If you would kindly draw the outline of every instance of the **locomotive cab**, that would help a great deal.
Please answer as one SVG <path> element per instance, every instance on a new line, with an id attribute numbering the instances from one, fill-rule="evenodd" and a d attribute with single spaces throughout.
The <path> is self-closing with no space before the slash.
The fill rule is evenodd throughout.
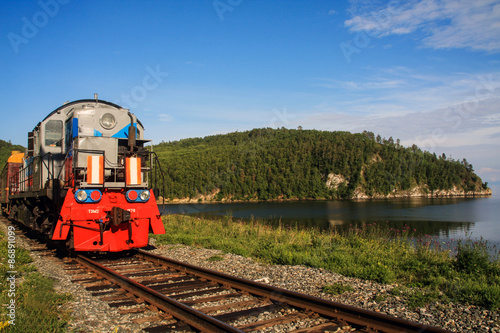
<path id="1" fill-rule="evenodd" d="M 147 171 L 147 159 L 150 152 L 144 147 L 150 140 L 144 140 L 142 136 L 144 130 L 142 125 L 135 116 L 125 109 L 113 110 L 100 106 L 84 105 L 82 109 L 72 111 L 71 118 L 66 121 L 66 147 L 75 169 L 75 173 L 67 175 L 67 178 L 77 182 L 80 187 L 91 187 L 105 182 L 107 188 L 122 188 L 126 186 L 125 162 L 127 158 L 139 158 L 141 162 L 141 170 Z M 141 172 L 140 180 L 132 185 L 146 188 L 148 187 L 147 172 Z M 101 156 L 101 159 L 93 159 L 94 169 L 89 161 L 92 156 Z M 102 176 L 103 180 L 95 179 L 96 175 Z M 102 175 L 95 173 L 102 168 Z M 103 164 L 94 164 L 101 160 Z M 129 140 L 134 142 L 131 146 Z"/>

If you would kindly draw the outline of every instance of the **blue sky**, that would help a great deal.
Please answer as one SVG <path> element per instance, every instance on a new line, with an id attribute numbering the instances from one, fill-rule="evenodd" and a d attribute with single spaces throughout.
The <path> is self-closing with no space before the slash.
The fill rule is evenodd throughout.
<path id="1" fill-rule="evenodd" d="M 156 143 L 262 127 L 279 127 L 360 132 L 368 130 L 387 138 L 399 138 L 404 146 L 415 144 L 422 148 L 457 159 L 466 158 L 481 177 L 491 185 L 500 184 L 500 1 L 477 0 L 349 1 L 266 1 L 236 0 L 180 1 L 105 1 L 48 0 L 34 1 L 1 0 L 0 4 L 1 106 L 0 139 L 26 145 L 26 133 L 49 113 L 66 101 L 90 98 L 97 92 L 100 98 L 130 108 L 146 127 L 147 136 Z"/>

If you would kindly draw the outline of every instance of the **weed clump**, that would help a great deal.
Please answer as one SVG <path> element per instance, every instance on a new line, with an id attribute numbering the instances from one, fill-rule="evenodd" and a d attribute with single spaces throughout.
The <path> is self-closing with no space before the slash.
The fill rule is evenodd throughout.
<path id="1" fill-rule="evenodd" d="M 495 263 L 490 260 L 490 254 L 488 250 L 487 244 L 484 240 L 474 241 L 468 239 L 464 241 L 460 240 L 457 246 L 457 252 L 453 266 L 457 271 L 472 275 L 479 274 L 486 272 L 495 272 L 496 268 Z"/>
<path id="2" fill-rule="evenodd" d="M 216 255 L 212 256 L 207 259 L 207 261 L 214 262 L 220 261 L 224 260 L 224 258 L 220 256 Z"/>
<path id="3" fill-rule="evenodd" d="M 344 293 L 345 292 L 349 292 L 354 290 L 351 286 L 340 283 L 336 283 L 334 284 L 325 286 L 322 288 L 322 292 L 325 293 L 333 295 L 339 295 Z"/>

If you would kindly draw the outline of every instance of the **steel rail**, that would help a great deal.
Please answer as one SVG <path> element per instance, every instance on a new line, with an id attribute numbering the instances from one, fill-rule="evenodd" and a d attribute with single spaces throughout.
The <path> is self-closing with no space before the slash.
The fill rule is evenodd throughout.
<path id="1" fill-rule="evenodd" d="M 161 310 L 171 315 L 181 321 L 203 332 L 212 332 L 220 333 L 225 332 L 244 333 L 236 328 L 214 318 L 183 304 L 141 284 L 106 267 L 82 255 L 78 255 L 75 259 L 79 263 L 101 276 L 149 303 Z"/>
<path id="2" fill-rule="evenodd" d="M 154 262 L 165 264 L 177 270 L 185 272 L 209 280 L 267 298 L 318 313 L 325 316 L 338 319 L 375 330 L 381 330 L 388 333 L 415 332 L 422 333 L 426 332 L 433 333 L 450 333 L 450 331 L 435 327 L 363 309 L 311 296 L 268 285 L 203 268 L 169 258 L 162 257 L 142 250 L 136 250 L 139 256 Z"/>

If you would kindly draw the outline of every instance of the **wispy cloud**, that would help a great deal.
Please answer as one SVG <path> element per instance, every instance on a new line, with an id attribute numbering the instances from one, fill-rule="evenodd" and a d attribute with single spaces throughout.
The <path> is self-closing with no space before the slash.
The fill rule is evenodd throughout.
<path id="1" fill-rule="evenodd" d="M 477 146 L 491 146 L 500 149 L 500 72 L 484 73 L 457 73 L 444 75 L 430 74 L 401 66 L 395 66 L 390 68 L 365 68 L 365 76 L 355 79 L 351 76 L 348 80 L 317 78 L 313 81 L 315 85 L 325 88 L 335 97 L 309 110 L 307 114 L 301 111 L 301 116 L 294 122 L 308 128 L 315 128 L 325 130 L 344 130 L 354 132 L 371 131 L 386 137 L 400 138 L 403 145 L 410 146 L 416 144 L 423 149 L 433 151 L 460 151 L 461 156 L 473 154 Z"/>
<path id="2" fill-rule="evenodd" d="M 170 122 L 174 120 L 173 116 L 168 114 L 159 114 L 158 117 L 159 117 L 159 121 L 164 122 Z"/>
<path id="3" fill-rule="evenodd" d="M 482 177 L 489 179 L 494 182 L 499 182 L 500 180 L 500 169 L 497 169 L 485 167 L 478 170 L 478 173 L 482 175 Z"/>
<path id="4" fill-rule="evenodd" d="M 320 108 L 300 117 L 294 123 L 300 124 L 307 128 L 314 128 L 324 130 L 344 130 L 357 133 L 367 130 L 386 137 L 400 138 L 403 145 L 408 146 L 415 144 L 423 149 L 433 151 L 454 148 L 466 151 L 470 147 L 481 145 L 491 145 L 500 148 L 498 138 L 500 134 L 499 113 L 498 106 L 500 102 L 500 98 L 476 102 L 475 109 L 467 113 L 461 113 L 463 105 L 458 105 L 453 108 L 447 108 L 432 110 L 425 112 L 398 113 L 394 112 L 387 114 L 383 112 L 371 115 L 362 115 L 358 113 L 342 113 L 335 109 Z"/>
<path id="5" fill-rule="evenodd" d="M 201 66 L 206 66 L 206 64 L 200 62 L 196 62 L 189 60 L 190 61 L 186 61 L 182 64 L 192 66 L 198 66 L 203 67 Z"/>
<path id="6" fill-rule="evenodd" d="M 467 48 L 478 51 L 484 51 L 493 53 L 500 52 L 500 2 L 496 0 L 419 0 L 407 3 L 391 2 L 385 5 L 373 5 L 372 2 L 354 1 L 351 10 L 353 17 L 343 23 L 353 32 L 363 31 L 375 37 L 381 37 L 391 35 L 413 34 L 417 38 L 421 36 L 423 45 L 436 49 L 457 48 Z"/>
<path id="7" fill-rule="evenodd" d="M 402 86 L 405 82 L 401 80 L 393 80 L 384 78 L 368 80 L 362 82 L 350 81 L 344 81 L 333 79 L 323 78 L 319 78 L 318 81 L 317 86 L 327 88 L 336 89 L 340 88 L 357 90 L 376 89 L 383 89 L 396 88 Z"/>
<path id="8" fill-rule="evenodd" d="M 316 78 L 312 80 L 314 86 L 328 89 L 334 91 L 337 99 L 333 104 L 340 109 L 350 109 L 352 113 L 361 112 L 367 114 L 382 116 L 391 115 L 395 113 L 404 114 L 419 112 L 427 112 L 438 109 L 453 108 L 464 109 L 463 105 L 469 109 L 468 105 L 474 106 L 478 101 L 500 98 L 500 72 L 485 73 L 458 73 L 443 75 L 430 74 L 413 70 L 409 68 L 400 66 L 396 66 L 388 68 L 365 68 L 363 77 L 350 76 L 346 81 L 338 78 Z"/>

